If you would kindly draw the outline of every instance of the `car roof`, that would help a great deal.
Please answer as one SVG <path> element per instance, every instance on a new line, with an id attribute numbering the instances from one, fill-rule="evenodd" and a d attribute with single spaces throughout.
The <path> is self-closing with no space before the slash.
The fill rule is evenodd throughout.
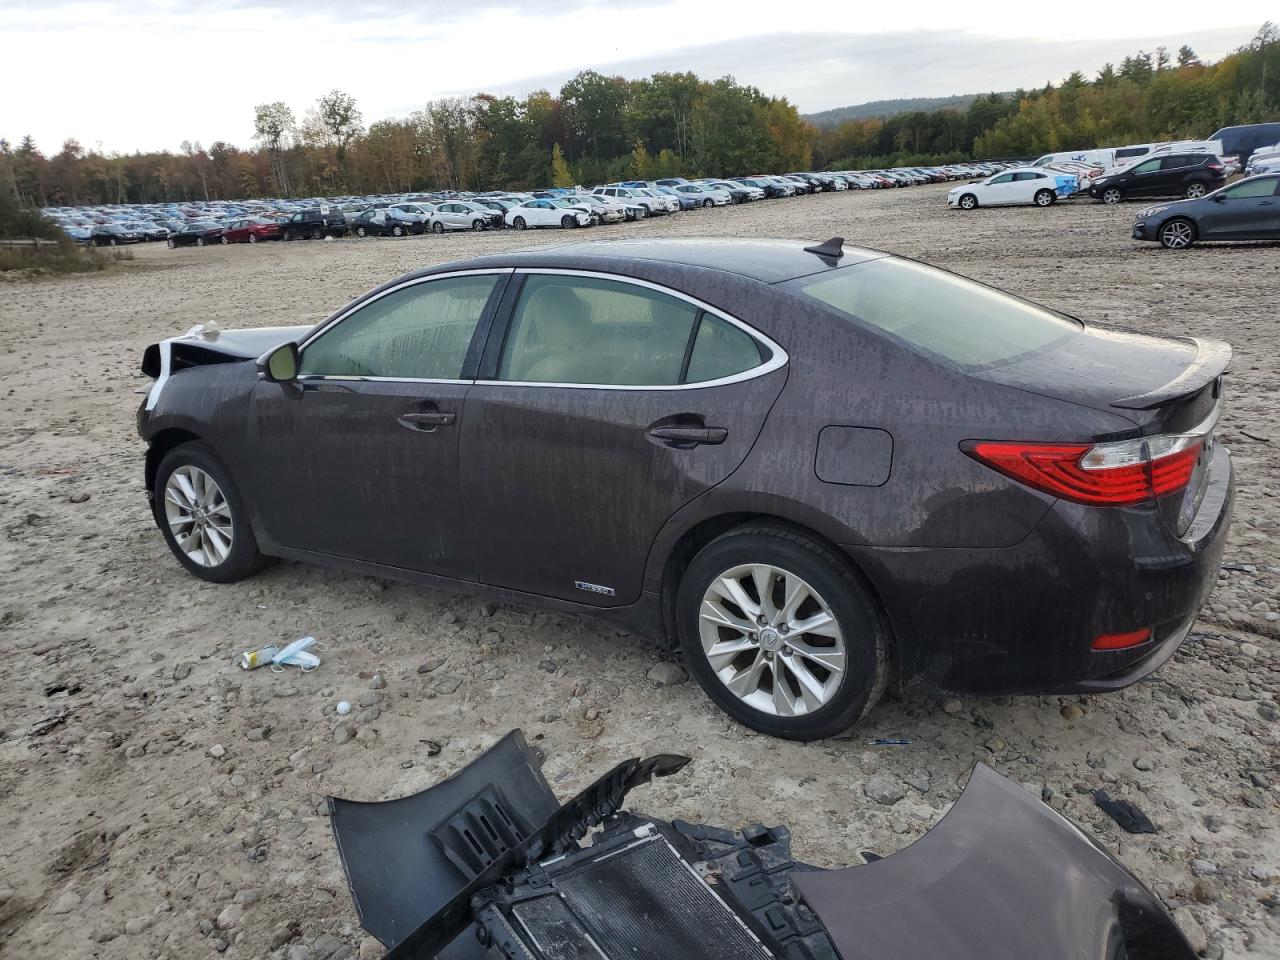
<path id="1" fill-rule="evenodd" d="M 503 253 L 447 265 L 449 269 L 478 266 L 529 267 L 589 269 L 625 274 L 627 262 L 642 261 L 679 267 L 695 267 L 732 274 L 770 284 L 882 257 L 882 252 L 845 244 L 842 258 L 834 261 L 803 249 L 819 241 L 768 240 L 716 237 L 621 239 L 571 242 Z"/>

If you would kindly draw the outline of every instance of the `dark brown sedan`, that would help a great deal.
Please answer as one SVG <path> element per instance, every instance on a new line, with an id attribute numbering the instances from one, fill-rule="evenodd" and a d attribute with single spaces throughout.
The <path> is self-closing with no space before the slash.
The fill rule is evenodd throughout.
<path id="1" fill-rule="evenodd" d="M 138 415 L 149 448 L 145 476 L 159 527 L 183 566 L 204 580 L 231 581 L 252 573 L 265 557 L 292 557 L 601 617 L 680 645 L 690 670 L 720 707 L 750 726 L 782 737 L 818 738 L 848 727 L 872 707 L 888 683 L 984 693 L 1116 689 L 1147 675 L 1174 654 L 1214 581 L 1232 507 L 1232 463 L 1214 437 L 1227 345 L 1107 332 L 924 264 L 838 243 L 712 240 L 613 241 L 555 246 L 439 266 L 397 279 L 360 298 L 317 326 L 246 330 L 168 340 L 148 348 L 143 369 L 157 380 Z"/>

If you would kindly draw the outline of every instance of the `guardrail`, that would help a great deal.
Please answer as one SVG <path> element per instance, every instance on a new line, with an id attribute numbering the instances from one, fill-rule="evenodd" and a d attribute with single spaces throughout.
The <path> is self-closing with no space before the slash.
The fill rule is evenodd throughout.
<path id="1" fill-rule="evenodd" d="M 0 238 L 0 246 L 9 247 L 20 247 L 27 246 L 31 247 L 50 246 L 59 246 L 59 241 L 40 238 Z"/>

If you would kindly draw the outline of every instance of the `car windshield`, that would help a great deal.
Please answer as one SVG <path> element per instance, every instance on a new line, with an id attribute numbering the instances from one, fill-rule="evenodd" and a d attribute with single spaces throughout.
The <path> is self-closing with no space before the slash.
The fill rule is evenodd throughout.
<path id="1" fill-rule="evenodd" d="M 1004 364 L 1053 346 L 1083 329 L 1078 322 L 1008 294 L 933 267 L 911 261 L 887 257 L 793 281 L 797 290 L 848 318 L 885 333 L 967 372 Z"/>

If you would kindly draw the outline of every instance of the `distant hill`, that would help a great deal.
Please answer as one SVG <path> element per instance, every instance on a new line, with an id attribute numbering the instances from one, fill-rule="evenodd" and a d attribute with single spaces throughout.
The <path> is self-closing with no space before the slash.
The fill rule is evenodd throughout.
<path id="1" fill-rule="evenodd" d="M 954 96 L 880 100 L 807 114 L 802 118 L 819 127 L 833 127 L 850 120 L 861 120 L 875 117 L 884 118 L 911 112 L 947 109 L 966 110 L 979 94 L 967 94 Z"/>

